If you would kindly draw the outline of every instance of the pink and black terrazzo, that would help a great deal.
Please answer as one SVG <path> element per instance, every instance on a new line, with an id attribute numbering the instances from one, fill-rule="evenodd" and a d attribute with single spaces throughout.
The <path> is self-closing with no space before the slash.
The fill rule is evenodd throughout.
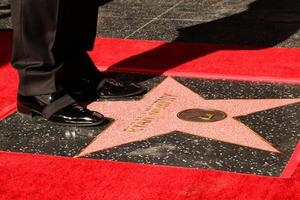
<path id="1" fill-rule="evenodd" d="M 44 154 L 59 156 L 75 157 L 99 159 L 180 167 L 191 168 L 211 169 L 242 173 L 280 177 L 293 153 L 300 138 L 300 85 L 267 83 L 221 80 L 206 80 L 177 77 L 173 77 L 174 83 L 178 84 L 202 99 L 209 101 L 246 100 L 253 100 L 254 103 L 263 100 L 277 99 L 282 105 L 264 110 L 233 118 L 243 127 L 247 127 L 264 142 L 261 149 L 251 147 L 251 145 L 243 144 L 227 141 L 222 139 L 223 130 L 214 129 L 214 133 L 220 137 L 211 137 L 205 135 L 207 128 L 198 128 L 198 135 L 182 130 L 175 130 L 160 134 L 148 132 L 144 137 L 124 143 L 95 151 L 87 151 L 86 154 L 81 153 L 93 146 L 102 145 L 101 135 L 116 123 L 116 119 L 108 119 L 104 126 L 87 128 L 67 127 L 59 126 L 48 122 L 40 118 L 26 119 L 16 113 L 0 122 L 0 151 L 7 151 Z M 136 75 L 128 74 L 111 74 L 119 79 L 132 80 L 145 86 L 149 91 L 145 96 L 121 100 L 126 106 L 130 102 L 138 102 L 144 99 L 158 88 L 169 78 L 157 76 Z M 123 130 L 121 126 L 111 131 L 119 135 Z M 156 127 L 154 122 L 149 129 L 159 131 L 161 127 Z M 100 105 L 114 103 L 104 101 L 93 104 Z M 227 133 L 228 137 L 232 134 L 242 137 L 243 133 Z M 170 120 L 169 127 L 175 127 L 174 121 Z M 266 150 L 268 144 L 276 150 Z M 186 96 L 184 101 L 188 102 L 191 97 Z M 128 116 L 122 114 L 121 119 L 133 114 L 128 113 Z M 167 123 L 166 118 L 161 116 L 161 120 Z M 160 115 L 156 115 L 157 120 L 160 121 Z M 166 109 L 172 109 L 171 103 Z M 112 134 L 112 141 L 115 141 L 114 137 Z M 167 87 L 175 87 L 174 84 Z M 122 109 L 128 109 L 125 105 Z M 138 113 L 134 113 L 138 118 Z"/>

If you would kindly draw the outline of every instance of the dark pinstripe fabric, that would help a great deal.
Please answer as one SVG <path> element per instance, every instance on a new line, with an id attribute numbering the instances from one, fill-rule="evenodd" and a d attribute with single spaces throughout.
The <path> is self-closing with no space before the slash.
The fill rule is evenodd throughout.
<path id="1" fill-rule="evenodd" d="M 12 65 L 19 71 L 20 80 L 19 89 L 19 93 L 26 96 L 35 95 L 46 94 L 58 91 L 64 87 L 64 83 L 68 80 L 76 80 L 84 73 L 89 74 L 92 70 L 94 73 L 94 66 L 88 64 L 87 51 L 92 49 L 95 38 L 98 8 L 96 0 L 71 0 L 12 0 L 12 13 L 14 32 L 14 39 Z"/>

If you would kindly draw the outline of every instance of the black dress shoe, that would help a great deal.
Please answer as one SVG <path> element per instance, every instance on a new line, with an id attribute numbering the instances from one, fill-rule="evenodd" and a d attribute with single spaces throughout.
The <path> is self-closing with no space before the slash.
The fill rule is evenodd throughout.
<path id="1" fill-rule="evenodd" d="M 87 80 L 78 80 L 76 85 L 73 85 L 73 87 L 74 88 L 70 87 L 70 92 L 75 99 L 79 101 L 91 101 L 95 100 L 114 99 L 121 99 L 125 98 L 132 97 L 144 94 L 147 90 L 145 89 L 139 85 L 134 83 L 127 83 L 118 81 L 114 79 L 109 78 L 105 78 L 100 81 L 96 82 L 97 83 Z"/>
<path id="2" fill-rule="evenodd" d="M 114 79 L 103 79 L 98 85 L 96 91 L 96 95 L 98 99 L 116 99 L 130 97 L 137 96 L 142 94 L 146 91 L 144 88 L 137 84 L 133 83 L 126 83 L 118 81 Z"/>
<path id="3" fill-rule="evenodd" d="M 41 116 L 49 121 L 62 125 L 73 126 L 94 126 L 102 124 L 105 120 L 104 116 L 99 113 L 91 111 L 85 108 L 80 105 L 72 98 L 68 95 L 60 93 L 52 93 L 54 94 L 35 96 L 26 96 L 18 95 L 17 106 L 19 113 L 27 116 L 32 117 L 35 115 Z"/>

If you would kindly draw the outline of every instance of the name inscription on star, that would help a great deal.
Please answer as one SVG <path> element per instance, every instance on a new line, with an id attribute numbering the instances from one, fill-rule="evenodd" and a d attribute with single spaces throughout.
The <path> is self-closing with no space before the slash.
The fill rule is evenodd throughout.
<path id="1" fill-rule="evenodd" d="M 233 118 L 241 116 L 290 104 L 300 102 L 300 99 L 261 99 L 257 100 L 251 99 L 210 100 L 206 100 L 175 80 L 169 77 L 145 95 L 142 100 L 126 101 L 112 101 L 94 102 L 87 107 L 90 109 L 102 113 L 106 116 L 115 120 L 107 129 L 100 133 L 93 142 L 84 149 L 76 156 L 83 156 L 91 153 L 133 142 L 147 139 L 151 137 L 167 134 L 174 131 L 178 131 L 187 133 L 198 136 L 242 146 L 273 152 L 280 153 L 280 151 L 270 143 L 245 125 Z M 218 110 L 222 111 L 228 115 L 225 119 L 211 123 L 198 123 L 182 120 L 178 118 L 178 113 L 190 109 Z"/>
<path id="2" fill-rule="evenodd" d="M 172 95 L 168 94 L 164 94 L 164 95 L 158 98 L 151 106 L 147 108 L 145 113 L 143 113 L 143 115 L 139 117 L 126 128 L 123 130 L 126 132 L 134 132 L 146 130 L 144 129 L 163 111 L 174 101 L 175 101 L 176 97 Z"/>

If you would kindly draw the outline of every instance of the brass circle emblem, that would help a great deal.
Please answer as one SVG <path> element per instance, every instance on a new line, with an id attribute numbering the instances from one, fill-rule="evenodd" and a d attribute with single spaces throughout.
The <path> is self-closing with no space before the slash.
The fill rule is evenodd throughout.
<path id="1" fill-rule="evenodd" d="M 193 122 L 215 122 L 223 120 L 227 118 L 227 114 L 225 112 L 217 110 L 213 110 L 195 109 L 187 109 L 189 110 L 185 110 L 177 114 L 177 117 L 182 120 Z"/>

